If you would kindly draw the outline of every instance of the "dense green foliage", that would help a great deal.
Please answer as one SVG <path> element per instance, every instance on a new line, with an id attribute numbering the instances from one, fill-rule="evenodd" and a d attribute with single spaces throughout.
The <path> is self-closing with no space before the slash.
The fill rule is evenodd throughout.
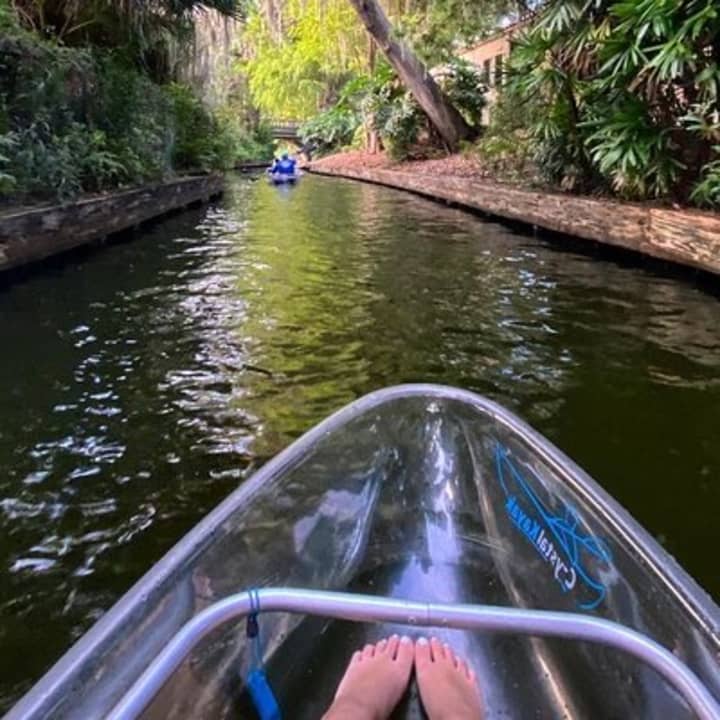
<path id="1" fill-rule="evenodd" d="M 357 136 L 362 124 L 362 117 L 356 108 L 339 103 L 328 110 L 317 115 L 300 127 L 300 135 L 305 145 L 313 148 L 316 153 L 325 154 L 336 149 L 350 146 Z"/>
<path id="2" fill-rule="evenodd" d="M 271 155 L 271 144 L 266 136 L 260 143 L 228 113 L 211 113 L 188 87 L 175 83 L 160 83 L 137 62 L 138 57 L 126 48 L 108 48 L 90 44 L 70 47 L 54 39 L 42 38 L 27 26 L 7 0 L 0 0 L 0 191 L 6 200 L 69 199 L 84 191 L 94 192 L 163 178 L 179 170 L 206 170 L 227 168 L 236 161 Z"/>
<path id="3" fill-rule="evenodd" d="M 0 160 L 5 178 L 5 190 L 13 190 L 20 196 L 69 198 L 84 190 L 98 190 L 127 182 L 137 182 L 159 176 L 172 166 L 168 151 L 172 109 L 170 99 L 147 78 L 112 58 L 99 59 L 90 51 L 65 48 L 24 40 L 15 42 L 13 53 L 3 53 L 0 91 L 2 95 L 5 131 L 3 138 L 5 152 Z"/>
<path id="4" fill-rule="evenodd" d="M 302 138 L 321 152 L 363 145 L 372 134 L 395 159 L 410 158 L 442 150 L 442 143 L 414 99 L 375 50 L 348 0 L 87 0 L 0 0 L 0 191 L 15 198 L 61 197 L 156 179 L 180 169 L 224 168 L 239 160 L 269 157 L 272 144 L 267 132 L 246 129 L 257 122 L 248 102 L 266 118 L 304 120 Z M 570 191 L 612 193 L 631 199 L 664 198 L 711 207 L 720 206 L 720 6 L 713 0 L 486 0 L 474 4 L 459 0 L 382 0 L 396 31 L 434 71 L 450 100 L 472 126 L 480 126 L 486 92 L 475 69 L 454 59 L 456 51 L 529 7 L 536 13 L 516 45 L 500 98 L 477 149 L 502 177 L 535 178 Z M 196 11 L 209 7 L 244 18 L 235 68 L 245 95 L 237 104 L 210 112 L 189 88 L 176 82 L 176 69 L 186 56 Z"/>
<path id="5" fill-rule="evenodd" d="M 514 52 L 515 92 L 526 102 L 543 108 L 529 127 L 538 165 L 548 180 L 579 191 L 606 190 L 630 198 L 671 197 L 706 204 L 718 204 L 720 168 L 720 122 L 717 114 L 720 89 L 720 8 L 715 0 L 637 0 L 551 0 Z"/>
<path id="6" fill-rule="evenodd" d="M 241 41 L 249 56 L 239 64 L 239 69 L 247 74 L 254 103 L 268 116 L 278 119 L 306 120 L 336 100 L 338 91 L 351 76 L 361 70 L 369 46 L 364 32 L 359 26 L 353 9 L 346 0 L 286 0 L 280 3 L 259 3 L 250 14 Z"/>
<path id="7" fill-rule="evenodd" d="M 180 51 L 192 37 L 194 13 L 212 8 L 226 15 L 239 15 L 244 6 L 242 0 L 118 0 L 3 0 L 0 4 L 10 9 L 22 25 L 43 39 L 53 39 L 67 46 L 90 46 L 123 50 L 126 56 L 156 79 L 171 79 L 174 61 L 181 59 Z"/>
<path id="8" fill-rule="evenodd" d="M 431 66 L 452 60 L 459 48 L 469 45 L 483 37 L 497 32 L 498 23 L 502 19 L 513 19 L 521 12 L 526 11 L 526 3 L 509 0 L 477 0 L 473 2 L 466 0 L 409 0 L 396 15 L 398 32 L 409 40 L 422 58 Z"/>
<path id="9" fill-rule="evenodd" d="M 481 156 L 487 169 L 499 180 L 515 182 L 538 181 L 534 159 L 536 150 L 530 136 L 529 127 L 540 121 L 544 108 L 537 103 L 528 102 L 518 95 L 511 86 L 503 89 L 492 108 L 490 120 L 481 137 L 469 151 L 477 153 Z M 522 112 L 517 111 L 522 107 Z"/>
<path id="10" fill-rule="evenodd" d="M 482 121 L 482 114 L 486 104 L 485 93 L 487 89 L 484 79 L 479 69 L 461 58 L 451 57 L 446 63 L 444 76 L 441 82 L 442 87 L 454 105 L 458 108 L 470 125 L 479 127 Z"/>
<path id="11" fill-rule="evenodd" d="M 344 86 L 335 105 L 306 123 L 300 130 L 305 142 L 313 145 L 323 153 L 350 145 L 366 132 L 376 132 L 384 146 L 394 158 L 399 160 L 428 154 L 439 146 L 439 141 L 427 119 L 410 93 L 406 91 L 389 66 L 380 62 L 372 75 L 358 75 Z M 485 104 L 485 89 L 479 72 L 465 62 L 453 59 L 446 67 L 440 81 L 449 98 L 471 124 L 479 124 L 482 110 Z"/>
<path id="12" fill-rule="evenodd" d="M 715 0 L 552 0 L 522 3 L 494 0 L 483 3 L 464 3 L 458 0 L 387 0 L 383 3 L 398 32 L 430 66 L 447 63 L 457 48 L 496 28 L 499 18 L 530 9 L 534 14 L 523 35 L 516 39 L 510 74 L 491 122 L 477 148 L 503 176 L 543 178 L 545 182 L 571 191 L 612 193 L 630 199 L 662 198 L 708 206 L 719 205 L 720 153 L 720 7 Z M 339 23 L 333 32 L 313 40 L 322 46 L 324 55 L 353 57 L 353 64 L 335 64 L 332 78 L 323 77 L 311 53 L 298 52 L 308 63 L 290 82 L 279 61 L 265 91 L 277 101 L 275 112 L 291 106 L 277 89 L 285 83 L 299 96 L 305 92 L 300 81 L 313 66 L 312 99 L 303 105 L 302 117 L 315 115 L 303 128 L 304 137 L 324 151 L 360 143 L 372 130 L 378 133 L 385 148 L 397 158 L 412 157 L 421 146 L 439 145 L 416 103 L 395 78 L 382 78 L 383 68 L 369 74 L 362 56 L 346 52 L 353 42 Z M 472 74 L 455 67 L 444 87 L 470 124 L 478 124 L 484 99 Z M 311 37 L 318 21 L 317 7 L 305 14 L 295 0 L 279 5 L 294 8 L 289 17 L 304 18 L 301 35 Z M 274 41 L 282 54 L 285 43 L 302 47 L 292 22 L 289 42 L 281 21 Z M 326 0 L 321 7 L 335 7 L 340 0 Z M 341 85 L 344 73 L 352 76 Z"/>
<path id="13" fill-rule="evenodd" d="M 270 117 L 306 120 L 328 109 L 336 102 L 345 83 L 372 72 L 375 54 L 371 50 L 368 37 L 348 0 L 257 0 L 249 15 L 241 43 L 247 57 L 238 67 L 249 76 L 254 103 Z M 463 0 L 388 0 L 382 3 L 394 23 L 398 35 L 407 39 L 423 60 L 431 66 L 450 61 L 459 47 L 496 27 L 499 17 L 513 11 L 518 4 L 510 0 L 484 0 L 475 4 Z M 336 112 L 326 120 L 344 125 L 346 119 Z"/>

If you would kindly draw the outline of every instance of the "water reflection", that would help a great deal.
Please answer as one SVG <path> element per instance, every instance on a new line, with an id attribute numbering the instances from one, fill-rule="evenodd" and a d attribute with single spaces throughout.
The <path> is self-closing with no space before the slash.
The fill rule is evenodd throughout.
<path id="1" fill-rule="evenodd" d="M 376 187 L 310 178 L 286 193 L 246 179 L 234 181 L 223 204 L 168 219 L 136 241 L 66 261 L 0 291 L 0 322 L 6 390 L 0 397 L 0 451 L 4 472 L 0 478 L 0 637 L 5 648 L 0 702 L 4 707 L 35 678 L 162 553 L 262 461 L 341 405 L 379 386 L 423 380 L 462 386 L 491 396 L 523 415 L 589 470 L 654 533 L 711 592 L 720 593 L 711 547 L 718 541 L 713 512 L 720 498 L 720 448 L 715 439 L 720 420 L 720 315 L 716 299 L 683 282 L 565 252 L 457 211 Z"/>

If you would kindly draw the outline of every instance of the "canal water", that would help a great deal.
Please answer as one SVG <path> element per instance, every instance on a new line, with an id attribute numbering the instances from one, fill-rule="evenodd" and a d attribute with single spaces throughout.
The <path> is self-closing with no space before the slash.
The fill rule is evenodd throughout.
<path id="1" fill-rule="evenodd" d="M 717 558 L 720 493 L 720 300 L 689 281 L 579 254 L 399 191 L 308 176 L 295 188 L 273 188 L 258 179 L 234 178 L 221 203 L 164 220 L 132 241 L 69 257 L 0 287 L 0 331 L 4 385 L 0 400 L 0 648 L 0 710 L 9 707 L 151 564 L 254 469 L 331 412 L 368 391 L 403 382 L 428 381 L 459 386 L 488 395 L 520 414 L 584 467 L 643 523 L 715 598 L 720 598 Z"/>

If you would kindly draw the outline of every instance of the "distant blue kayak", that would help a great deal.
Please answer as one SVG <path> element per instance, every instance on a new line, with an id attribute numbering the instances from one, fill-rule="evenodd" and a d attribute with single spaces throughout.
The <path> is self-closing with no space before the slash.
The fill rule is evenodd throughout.
<path id="1" fill-rule="evenodd" d="M 274 185 L 294 184 L 298 181 L 299 177 L 298 173 L 290 174 L 283 174 L 277 173 L 269 176 L 269 182 Z"/>

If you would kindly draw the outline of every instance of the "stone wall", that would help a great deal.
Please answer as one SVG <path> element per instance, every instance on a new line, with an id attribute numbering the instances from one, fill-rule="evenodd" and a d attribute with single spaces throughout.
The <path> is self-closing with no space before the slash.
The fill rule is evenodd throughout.
<path id="1" fill-rule="evenodd" d="M 223 179 L 220 175 L 185 178 L 169 182 L 82 200 L 72 203 L 13 211 L 0 214 L 0 271 L 43 259 L 108 236 L 169 212 L 199 202 L 206 201 L 222 193 Z"/>

